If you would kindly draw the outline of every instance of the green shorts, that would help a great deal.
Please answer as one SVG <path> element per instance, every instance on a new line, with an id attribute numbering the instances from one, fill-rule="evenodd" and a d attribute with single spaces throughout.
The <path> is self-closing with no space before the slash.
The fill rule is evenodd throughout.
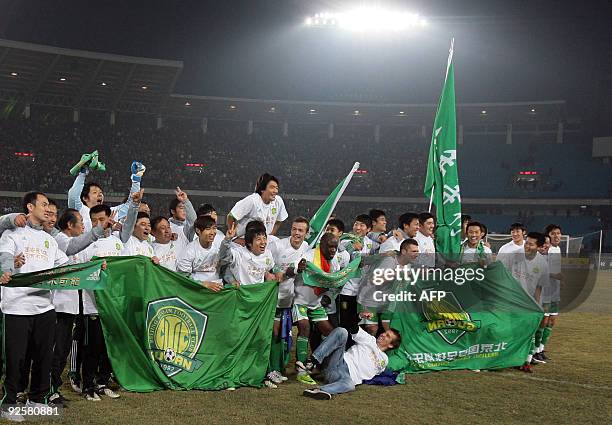
<path id="1" fill-rule="evenodd" d="M 364 311 L 368 311 L 372 313 L 372 317 L 370 319 L 362 318 L 359 323 L 361 325 L 369 325 L 378 324 L 379 320 L 383 322 L 390 322 L 392 317 L 392 312 L 386 311 L 382 312 L 378 312 L 372 309 L 368 309 L 367 307 L 364 307 L 360 304 L 358 304 L 358 314 Z"/>
<path id="2" fill-rule="evenodd" d="M 292 310 L 292 317 L 294 323 L 300 320 L 309 320 L 313 322 L 328 320 L 328 316 L 326 311 L 321 305 L 315 308 L 311 308 L 307 306 L 303 305 L 294 304 Z"/>

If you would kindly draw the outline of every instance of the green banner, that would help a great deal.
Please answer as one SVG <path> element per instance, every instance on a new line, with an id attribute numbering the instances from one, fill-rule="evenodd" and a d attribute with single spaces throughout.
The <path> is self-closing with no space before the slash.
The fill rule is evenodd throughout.
<path id="1" fill-rule="evenodd" d="M 144 392 L 167 388 L 179 390 L 196 389 L 216 390 L 231 387 L 249 386 L 260 387 L 265 376 L 268 363 L 272 329 L 277 297 L 278 285 L 274 282 L 223 289 L 218 293 L 213 293 L 196 282 L 152 263 L 148 257 L 107 257 L 108 287 L 106 291 L 96 291 L 96 300 L 102 323 L 107 348 L 115 376 L 124 388 L 131 391 Z"/>
<path id="2" fill-rule="evenodd" d="M 47 270 L 33 272 L 13 275 L 11 281 L 4 287 L 31 287 L 54 290 L 56 289 L 67 290 L 74 290 L 83 289 L 98 290 L 105 289 L 107 284 L 107 275 L 106 271 L 102 270 L 103 259 L 97 259 L 87 263 L 63 266 Z"/>
<path id="3" fill-rule="evenodd" d="M 405 283 L 396 286 L 393 291 L 396 298 L 390 309 L 394 311 L 391 327 L 397 329 L 402 336 L 401 346 L 389 355 L 389 368 L 411 373 L 435 370 L 462 369 L 495 369 L 522 365 L 528 355 L 532 338 L 543 316 L 543 311 L 499 261 L 483 269 L 475 265 L 461 267 L 457 269 L 438 280 L 419 280 L 413 286 Z M 404 301 L 411 292 L 414 296 L 413 301 Z"/>
<path id="4" fill-rule="evenodd" d="M 436 208 L 436 229 L 435 236 L 436 251 L 451 260 L 458 261 L 461 247 L 461 202 L 457 163 L 456 118 L 453 55 L 453 45 L 449 53 L 445 79 L 435 118 L 428 161 L 426 180 L 424 187 L 424 195 L 431 199 Z"/>
<path id="5" fill-rule="evenodd" d="M 306 268 L 303 272 L 303 276 L 304 284 L 308 286 L 332 289 L 341 288 L 349 280 L 356 277 L 360 277 L 361 273 L 359 267 L 362 258 L 358 255 L 354 260 L 349 263 L 346 267 L 336 272 L 327 273 L 323 271 L 312 262 L 306 262 Z"/>

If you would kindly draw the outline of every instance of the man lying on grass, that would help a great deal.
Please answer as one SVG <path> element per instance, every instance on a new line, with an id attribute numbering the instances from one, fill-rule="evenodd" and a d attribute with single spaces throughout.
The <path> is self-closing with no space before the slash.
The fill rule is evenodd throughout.
<path id="1" fill-rule="evenodd" d="M 362 329 L 358 325 L 354 325 L 351 329 L 335 328 L 307 360 L 305 363 L 296 363 L 297 368 L 309 373 L 327 358 L 328 362 L 324 372 L 327 384 L 318 388 L 308 389 L 303 392 L 304 396 L 320 400 L 330 400 L 332 395 L 352 391 L 365 380 L 371 379 L 384 371 L 388 363 L 388 358 L 385 351 L 399 347 L 402 338 L 396 329 L 390 329 L 381 334 L 376 338 Z M 345 351 L 349 331 L 355 344 Z"/>

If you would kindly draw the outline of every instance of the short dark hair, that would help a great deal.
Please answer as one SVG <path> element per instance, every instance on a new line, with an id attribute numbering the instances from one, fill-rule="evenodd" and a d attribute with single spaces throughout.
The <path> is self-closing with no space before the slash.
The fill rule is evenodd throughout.
<path id="1" fill-rule="evenodd" d="M 562 233 L 562 230 L 560 226 L 556 224 L 550 224 L 548 225 L 547 225 L 544 231 L 545 234 L 548 235 L 554 230 L 559 229 Z"/>
<path id="2" fill-rule="evenodd" d="M 194 224 L 195 229 L 197 229 L 201 231 L 209 228 L 216 224 L 215 220 L 211 217 L 208 215 L 200 215 L 196 220 Z"/>
<path id="3" fill-rule="evenodd" d="M 521 230 L 524 232 L 528 231 L 527 230 L 525 226 L 521 223 L 516 222 L 512 224 L 511 223 L 509 230 L 510 232 L 514 230 Z"/>
<path id="4" fill-rule="evenodd" d="M 156 226 L 163 220 L 169 221 L 168 220 L 166 217 L 162 216 L 158 216 L 154 218 L 150 222 L 152 230 L 156 230 Z"/>
<path id="5" fill-rule="evenodd" d="M 544 245 L 545 241 L 545 239 L 544 234 L 543 234 L 539 232 L 530 232 L 527 234 L 527 238 L 531 238 L 536 240 L 537 246 L 540 247 Z"/>
<path id="6" fill-rule="evenodd" d="M 381 216 L 386 216 L 385 212 L 379 209 L 372 209 L 369 211 L 369 215 L 372 221 L 376 221 Z"/>
<path id="7" fill-rule="evenodd" d="M 29 213 L 27 206 L 29 204 L 35 205 L 37 200 L 38 196 L 43 196 L 48 199 L 46 195 L 42 192 L 34 191 L 33 192 L 29 192 L 24 195 L 22 202 L 22 207 L 25 214 Z"/>
<path id="8" fill-rule="evenodd" d="M 96 213 L 104 212 L 107 217 L 109 217 L 112 215 L 112 211 L 111 207 L 105 204 L 100 204 L 93 206 L 89 211 L 89 215 L 98 214 Z"/>
<path id="9" fill-rule="evenodd" d="M 139 219 L 146 218 L 150 219 L 150 215 L 145 212 L 138 212 L 136 220 L 137 222 Z"/>
<path id="10" fill-rule="evenodd" d="M 48 200 L 48 204 L 51 206 L 52 205 L 56 207 L 57 209 L 58 207 L 58 203 L 54 200 L 48 197 L 47 196 Z"/>
<path id="11" fill-rule="evenodd" d="M 398 221 L 399 228 L 403 230 L 404 226 L 409 226 L 412 221 L 416 219 L 417 220 L 419 220 L 419 215 L 413 212 L 406 212 L 399 216 Z"/>
<path id="12" fill-rule="evenodd" d="M 427 220 L 431 218 L 434 219 L 434 223 L 435 222 L 435 218 L 431 213 L 427 212 L 423 212 L 418 215 L 419 222 L 420 224 L 424 224 Z"/>
<path id="13" fill-rule="evenodd" d="M 75 215 L 79 212 L 73 208 L 67 208 L 63 213 L 59 219 L 58 218 L 57 226 L 61 231 L 68 229 L 69 224 L 75 225 L 77 221 L 77 216 Z"/>
<path id="14" fill-rule="evenodd" d="M 392 328 L 388 329 L 394 334 L 395 338 L 394 342 L 392 343 L 392 347 L 394 348 L 398 348 L 401 344 L 402 338 L 400 332 L 396 329 Z"/>
<path id="15" fill-rule="evenodd" d="M 277 183 L 280 186 L 278 179 L 274 176 L 267 173 L 263 173 L 257 180 L 255 187 L 255 192 L 261 195 L 261 194 L 266 188 L 269 183 L 269 182 L 273 181 Z"/>
<path id="16" fill-rule="evenodd" d="M 416 240 L 412 238 L 408 238 L 408 239 L 403 240 L 400 246 L 400 251 L 404 249 L 409 245 L 419 246 L 417 241 Z"/>
<path id="17" fill-rule="evenodd" d="M 169 211 L 171 215 L 173 211 L 173 210 L 177 210 L 175 209 L 183 202 L 176 198 L 173 198 L 170 203 L 169 206 Z"/>
<path id="18" fill-rule="evenodd" d="M 96 187 L 100 189 L 102 192 L 102 187 L 97 183 L 93 182 L 89 182 L 84 185 L 81 193 L 80 198 L 83 203 L 85 202 L 85 196 L 86 198 L 89 194 L 91 187 Z"/>
<path id="19" fill-rule="evenodd" d="M 252 244 L 255 238 L 260 235 L 264 235 L 267 236 L 267 232 L 265 226 L 261 221 L 256 220 L 248 223 L 245 234 L 245 245 L 249 248 Z"/>
<path id="20" fill-rule="evenodd" d="M 360 214 L 355 218 L 354 222 L 360 222 L 365 224 L 368 228 L 372 228 L 372 221 L 371 217 L 367 214 Z"/>
<path id="21" fill-rule="evenodd" d="M 306 218 L 302 216 L 297 216 L 299 217 L 294 218 L 292 222 L 292 224 L 295 223 L 305 223 L 307 226 L 307 230 L 309 229 L 310 225 L 309 220 Z"/>
<path id="22" fill-rule="evenodd" d="M 482 232 L 486 234 L 487 230 L 486 226 L 483 224 L 479 222 L 475 221 L 471 221 L 467 224 L 466 231 L 471 227 L 475 227 L 475 226 L 479 227 Z"/>
<path id="23" fill-rule="evenodd" d="M 343 233 L 345 230 L 345 226 L 342 220 L 335 218 L 328 220 L 326 224 L 326 228 L 328 226 L 336 227 L 339 231 Z"/>
<path id="24" fill-rule="evenodd" d="M 206 203 L 199 206 L 197 212 L 197 216 L 208 215 L 212 212 L 217 212 L 216 209 L 210 204 Z"/>
<path id="25" fill-rule="evenodd" d="M 472 217 L 470 215 L 466 214 L 462 214 L 461 217 L 461 223 L 463 226 L 463 223 L 468 222 L 468 223 L 472 221 Z"/>

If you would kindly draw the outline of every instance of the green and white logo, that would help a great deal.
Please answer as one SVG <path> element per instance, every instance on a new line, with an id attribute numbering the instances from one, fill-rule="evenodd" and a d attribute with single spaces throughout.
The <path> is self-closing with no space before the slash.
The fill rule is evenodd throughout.
<path id="1" fill-rule="evenodd" d="M 165 374 L 170 377 L 182 372 L 191 373 L 202 365 L 201 361 L 195 358 L 204 338 L 208 318 L 206 314 L 198 311 L 177 297 L 173 297 L 150 302 L 147 307 L 146 326 L 148 341 L 147 345 L 152 359 L 156 362 Z"/>
<path id="2" fill-rule="evenodd" d="M 454 344 L 467 332 L 476 332 L 480 327 L 479 323 L 472 321 L 469 313 L 465 311 L 456 297 L 453 292 L 445 291 L 445 298 L 426 300 L 421 301 L 421 305 L 426 324 L 427 333 L 436 332 L 449 344 Z M 423 289 L 423 292 L 430 292 L 433 288 Z"/>

